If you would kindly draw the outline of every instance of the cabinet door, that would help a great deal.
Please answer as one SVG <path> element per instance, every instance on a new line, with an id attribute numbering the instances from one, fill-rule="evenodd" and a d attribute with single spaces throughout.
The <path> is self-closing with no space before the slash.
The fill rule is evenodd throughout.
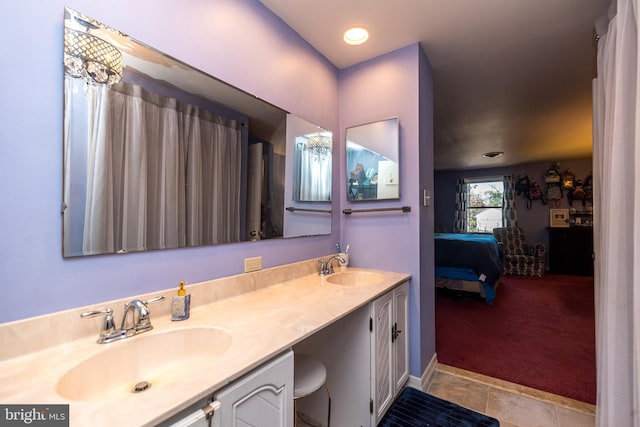
<path id="1" fill-rule="evenodd" d="M 592 276 L 594 271 L 593 263 L 593 231 L 592 227 L 573 227 L 569 228 L 549 228 L 549 249 L 550 271 L 557 274 L 562 274 L 583 275 Z"/>
<path id="2" fill-rule="evenodd" d="M 220 427 L 293 427 L 293 352 L 289 351 L 285 354 L 257 369 L 246 376 L 234 382 L 229 386 L 216 393 L 215 398 L 221 403 L 220 414 Z"/>
<path id="3" fill-rule="evenodd" d="M 377 299 L 371 304 L 372 332 L 372 344 L 371 348 L 372 356 L 371 388 L 372 410 L 372 425 L 377 425 L 388 409 L 399 392 L 404 386 L 408 378 L 408 296 L 409 286 L 408 282 L 404 282 L 393 290 Z"/>
<path id="4" fill-rule="evenodd" d="M 377 425 L 381 418 L 392 403 L 394 396 L 394 382 L 392 378 L 393 366 L 393 358 L 391 342 L 391 331 L 394 323 L 393 318 L 393 292 L 389 292 L 376 300 L 372 304 L 372 320 L 373 324 L 372 337 L 372 356 L 373 358 L 371 366 L 372 389 L 371 393 L 372 405 L 372 417 L 373 421 L 372 425 Z"/>
<path id="5" fill-rule="evenodd" d="M 405 282 L 393 291 L 394 326 L 395 325 L 392 342 L 394 357 L 393 371 L 394 387 L 394 395 L 397 395 L 408 379 L 409 374 L 408 365 L 409 361 L 408 340 L 408 282 Z"/>

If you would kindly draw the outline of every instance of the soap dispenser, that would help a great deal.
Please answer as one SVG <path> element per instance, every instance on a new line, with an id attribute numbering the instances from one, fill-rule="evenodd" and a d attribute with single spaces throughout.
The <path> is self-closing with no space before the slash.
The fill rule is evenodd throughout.
<path id="1" fill-rule="evenodd" d="M 174 298 L 172 304 L 172 321 L 180 321 L 188 319 L 190 314 L 190 294 L 187 294 L 184 288 L 185 282 L 181 280 L 177 294 Z"/>

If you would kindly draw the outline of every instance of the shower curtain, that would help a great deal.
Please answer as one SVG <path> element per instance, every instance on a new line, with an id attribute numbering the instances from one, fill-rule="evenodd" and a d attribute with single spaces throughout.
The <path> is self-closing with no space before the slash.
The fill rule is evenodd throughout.
<path id="1" fill-rule="evenodd" d="M 596 416 L 598 426 L 640 426 L 640 222 L 640 77 L 638 43 L 638 16 L 639 0 L 613 0 L 609 23 L 596 27 L 599 34 L 598 51 L 598 77 L 594 82 L 594 180 L 595 252 L 597 374 L 598 391 Z"/>
<path id="2" fill-rule="evenodd" d="M 331 201 L 331 170 L 332 156 L 330 151 L 326 156 L 317 155 L 303 147 L 307 144 L 304 142 L 297 142 L 294 157 L 294 199 L 300 201 Z M 298 138 L 305 139 L 303 136 Z"/>
<path id="3" fill-rule="evenodd" d="M 84 136 L 64 134 L 76 141 L 65 140 L 65 149 L 82 142 L 86 145 L 86 196 L 82 237 L 82 255 L 181 247 L 238 241 L 240 236 L 241 138 L 240 124 L 195 106 L 148 92 L 139 86 L 123 83 L 111 87 L 87 85 L 81 80 L 66 77 L 67 92 L 76 94 L 73 103 L 75 111 L 70 111 L 71 102 L 65 102 L 65 128 L 71 128 L 70 121 L 83 121 L 87 128 Z M 65 194 L 72 181 L 70 164 L 65 164 Z M 78 98 L 84 98 L 85 111 L 77 107 Z"/>

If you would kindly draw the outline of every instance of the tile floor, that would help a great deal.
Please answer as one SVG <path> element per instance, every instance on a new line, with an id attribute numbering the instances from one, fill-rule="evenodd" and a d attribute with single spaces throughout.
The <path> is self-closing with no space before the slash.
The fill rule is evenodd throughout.
<path id="1" fill-rule="evenodd" d="M 433 395 L 495 418 L 499 420 L 502 427 L 595 427 L 595 406 L 560 396 L 511 383 L 449 366 L 438 364 L 434 374 L 427 386 L 425 391 Z"/>
<path id="2" fill-rule="evenodd" d="M 560 396 L 453 367 L 437 363 L 436 370 L 424 391 L 435 396 L 498 419 L 501 427 L 595 427 L 595 406 Z M 296 427 L 311 427 L 321 425 L 321 423 L 315 424 L 311 421 L 299 418 Z"/>

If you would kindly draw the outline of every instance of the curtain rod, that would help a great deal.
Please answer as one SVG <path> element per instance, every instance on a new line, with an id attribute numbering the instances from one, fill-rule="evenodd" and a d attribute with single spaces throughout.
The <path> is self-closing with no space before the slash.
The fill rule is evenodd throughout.
<path id="1" fill-rule="evenodd" d="M 345 209 L 341 212 L 346 215 L 349 215 L 353 213 L 373 212 L 392 211 L 401 211 L 404 213 L 410 212 L 412 207 L 408 206 L 401 206 L 403 207 L 383 208 L 360 209 Z"/>

